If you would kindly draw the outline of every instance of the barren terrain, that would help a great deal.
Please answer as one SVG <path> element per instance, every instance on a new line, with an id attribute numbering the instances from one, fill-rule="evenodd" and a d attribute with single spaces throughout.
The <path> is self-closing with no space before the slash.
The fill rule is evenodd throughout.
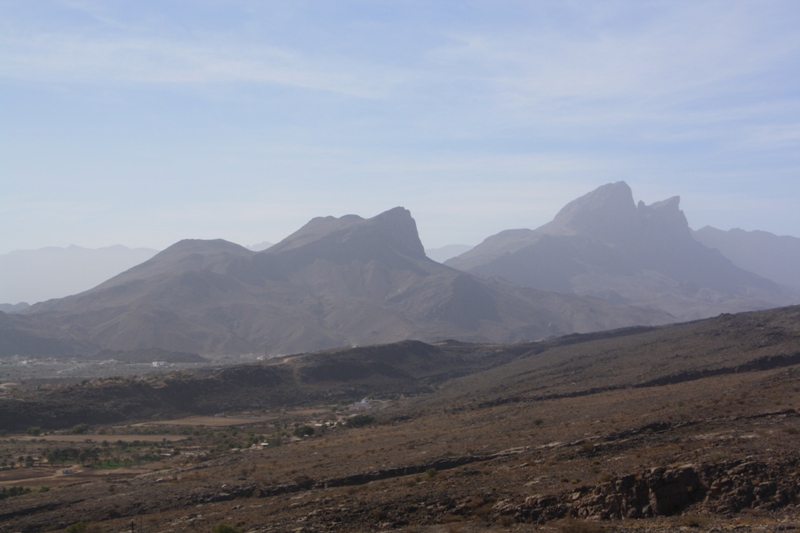
<path id="1" fill-rule="evenodd" d="M 33 491 L 1 500 L 0 531 L 49 531 L 84 522 L 90 531 L 136 531 L 211 531 L 222 522 L 240 531 L 676 531 L 785 531 L 800 528 L 800 366 L 800 311 L 799 307 L 715 318 L 677 326 L 633 329 L 510 346 L 446 343 L 436 346 L 414 343 L 321 353 L 220 371 L 210 376 L 163 379 L 158 384 L 141 381 L 81 385 L 21 392 L 13 405 L 29 405 L 30 414 L 97 393 L 97 404 L 82 412 L 89 418 L 103 412 L 111 393 L 135 398 L 135 391 L 206 388 L 207 404 L 198 403 L 197 412 L 179 402 L 166 402 L 155 420 L 131 417 L 110 424 L 88 419 L 84 442 L 75 442 L 75 427 L 42 425 L 36 441 L 9 434 L 0 443 L 4 458 L 30 455 L 35 464 L 2 470 L 1 485 L 30 487 Z M 58 476 L 52 464 L 35 460 L 57 446 L 100 448 L 99 458 L 73 462 L 73 474 Z M 176 416 L 196 415 L 227 394 L 224 412 L 258 418 L 243 426 L 236 417 L 227 425 L 195 425 Z M 351 375 L 332 375 L 329 364 L 348 362 Z M 9 417 L 9 397 L 1 401 L 2 416 Z"/>

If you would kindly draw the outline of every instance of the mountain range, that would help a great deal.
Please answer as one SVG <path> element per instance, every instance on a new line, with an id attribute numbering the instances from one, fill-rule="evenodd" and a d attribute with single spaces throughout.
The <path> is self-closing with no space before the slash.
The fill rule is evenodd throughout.
<path id="1" fill-rule="evenodd" d="M 10 281 L 0 284 L 0 301 L 10 304 L 31 303 L 72 295 L 92 288 L 113 276 L 153 257 L 158 250 L 146 248 L 130 248 L 118 245 L 95 249 L 90 249 L 72 245 L 64 248 L 50 247 L 33 250 L 17 250 L 0 256 L 0 279 Z M 14 307 L 7 306 L 0 309 L 4 311 L 18 311 L 26 306 Z"/>
<path id="2" fill-rule="evenodd" d="M 605 185 L 567 204 L 552 221 L 536 229 L 507 230 L 490 237 L 471 250 L 444 263 L 452 267 L 486 277 L 501 278 L 520 285 L 547 291 L 599 297 L 615 303 L 642 306 L 667 312 L 681 320 L 697 319 L 721 313 L 777 307 L 798 301 L 798 293 L 738 266 L 718 250 L 709 248 L 694 238 L 677 196 L 649 205 L 634 202 L 631 189 L 624 181 Z"/>
<path id="3" fill-rule="evenodd" d="M 764 231 L 746 231 L 738 228 L 725 231 L 707 226 L 693 232 L 693 237 L 709 248 L 715 248 L 739 267 L 781 284 L 800 289 L 800 239 L 792 236 L 780 236 Z"/>
<path id="4" fill-rule="evenodd" d="M 452 258 L 463 254 L 473 248 L 473 245 L 452 244 L 436 248 L 426 248 L 425 252 L 427 256 L 435 261 L 442 263 Z"/>
<path id="5" fill-rule="evenodd" d="M 282 241 L 258 251 L 222 240 L 184 240 L 86 291 L 29 306 L 5 307 L 15 315 L 0 314 L 0 355 L 33 355 L 52 356 L 95 353 L 101 350 L 138 350 L 157 349 L 205 354 L 263 354 L 267 356 L 412 339 L 435 341 L 451 338 L 475 342 L 512 342 L 636 325 L 650 325 L 706 317 L 721 313 L 776 307 L 800 301 L 796 290 L 766 278 L 793 281 L 792 239 L 760 233 L 721 232 L 710 228 L 692 232 L 676 197 L 649 205 L 634 202 L 630 186 L 622 182 L 605 185 L 565 206 L 551 222 L 539 228 L 503 231 L 441 265 L 427 256 L 410 213 L 400 206 L 367 220 L 355 215 L 316 218 Z M 765 242 L 771 242 L 768 254 L 783 250 L 783 271 L 748 257 Z M 749 260 L 764 277 L 741 267 Z M 429 251 L 451 256 L 459 247 Z M 740 258 L 733 262 L 719 250 Z"/>
<path id="6" fill-rule="evenodd" d="M 27 333 L 35 327 L 70 335 L 66 352 L 78 345 L 95 349 L 131 350 L 153 348 L 205 354 L 250 353 L 272 355 L 413 339 L 433 341 L 450 338 L 484 342 L 514 342 L 570 333 L 594 331 L 636 324 L 658 324 L 674 320 L 668 313 L 615 304 L 604 300 L 523 288 L 500 280 L 485 279 L 438 264 L 426 256 L 410 212 L 398 207 L 367 220 L 355 215 L 315 218 L 291 236 L 259 253 L 226 241 L 185 240 L 177 243 L 147 261 L 83 293 L 34 305 L 14 317 L 27 322 Z M 5 346 L 5 350 L 27 351 L 23 346 Z"/>

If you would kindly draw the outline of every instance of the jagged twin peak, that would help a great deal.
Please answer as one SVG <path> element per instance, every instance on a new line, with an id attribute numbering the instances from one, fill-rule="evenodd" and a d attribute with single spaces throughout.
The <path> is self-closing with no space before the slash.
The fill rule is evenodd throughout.
<path id="1" fill-rule="evenodd" d="M 735 266 L 717 251 L 705 247 L 693 238 L 677 196 L 649 205 L 634 202 L 631 189 L 624 181 L 605 185 L 567 204 L 552 221 L 535 230 L 508 230 L 493 236 L 463 255 L 447 261 L 445 265 L 489 277 L 500 277 L 521 285 L 538 289 L 604 297 L 610 301 L 659 308 L 681 319 L 693 319 L 725 312 L 734 312 L 787 304 L 791 302 L 776 284 Z"/>
<path id="2" fill-rule="evenodd" d="M 668 236 L 683 238 L 690 238 L 690 230 L 686 219 L 679 206 L 681 197 L 677 196 L 647 206 L 641 200 L 637 205 L 634 201 L 631 188 L 623 181 L 605 185 L 569 203 L 559 211 L 553 221 L 540 228 L 540 231 L 553 234 L 585 234 L 610 242 L 628 243 L 631 238 L 640 238 L 644 232 L 650 236 Z"/>

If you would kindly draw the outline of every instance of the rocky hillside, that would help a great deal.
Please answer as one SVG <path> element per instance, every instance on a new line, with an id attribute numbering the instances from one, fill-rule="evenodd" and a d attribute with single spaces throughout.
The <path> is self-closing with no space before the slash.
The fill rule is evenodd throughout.
<path id="1" fill-rule="evenodd" d="M 4 393 L 0 406 L 5 417 L 27 412 L 29 424 L 53 410 L 71 417 L 69 406 L 88 406 L 83 416 L 114 414 L 113 424 L 79 424 L 69 432 L 34 427 L 40 435 L 13 434 L 4 440 L 6 461 L 30 455 L 33 463 L 0 470 L 2 487 L 16 486 L 0 508 L 0 532 L 62 530 L 81 521 L 88 531 L 123 531 L 133 522 L 145 531 L 211 531 L 221 523 L 235 530 L 263 533 L 279 531 L 485 531 L 642 532 L 700 531 L 775 532 L 800 528 L 800 390 L 800 307 L 718 317 L 674 326 L 632 328 L 509 346 L 413 342 L 294 356 L 283 360 L 223 369 L 209 376 L 178 374 L 134 380 L 108 380 Z M 369 411 L 354 419 L 350 402 L 369 394 Z M 37 458 L 57 450 L 75 459 L 38 465 Z M 219 417 L 164 419 L 172 415 L 210 412 L 230 414 Z"/>

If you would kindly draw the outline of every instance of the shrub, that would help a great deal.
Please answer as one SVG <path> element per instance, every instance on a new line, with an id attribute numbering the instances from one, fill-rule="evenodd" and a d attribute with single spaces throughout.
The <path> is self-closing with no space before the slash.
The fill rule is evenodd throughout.
<path id="1" fill-rule="evenodd" d="M 39 436 L 41 433 L 41 428 L 37 426 L 33 426 L 28 428 L 27 433 L 34 436 Z"/>
<path id="2" fill-rule="evenodd" d="M 356 415 L 347 419 L 347 425 L 351 427 L 362 427 L 374 423 L 375 421 L 374 417 L 370 415 Z"/>
<path id="3" fill-rule="evenodd" d="M 309 426 L 299 426 L 293 431 L 294 435 L 301 438 L 303 437 L 310 436 L 314 434 L 314 428 Z"/>
<path id="4" fill-rule="evenodd" d="M 16 486 L 11 486 L 9 487 L 4 487 L 0 488 L 0 500 L 2 500 L 11 497 L 18 496 L 30 493 L 31 489 L 26 487 Z"/>
<path id="5" fill-rule="evenodd" d="M 240 533 L 238 529 L 234 527 L 223 522 L 221 522 L 216 525 L 212 531 L 214 533 Z"/>
<path id="6" fill-rule="evenodd" d="M 66 530 L 67 533 L 84 533 L 87 529 L 89 525 L 84 522 L 78 522 L 67 527 Z"/>
<path id="7" fill-rule="evenodd" d="M 74 434 L 84 434 L 88 433 L 89 429 L 89 425 L 84 423 L 80 423 L 72 427 L 70 431 Z"/>

